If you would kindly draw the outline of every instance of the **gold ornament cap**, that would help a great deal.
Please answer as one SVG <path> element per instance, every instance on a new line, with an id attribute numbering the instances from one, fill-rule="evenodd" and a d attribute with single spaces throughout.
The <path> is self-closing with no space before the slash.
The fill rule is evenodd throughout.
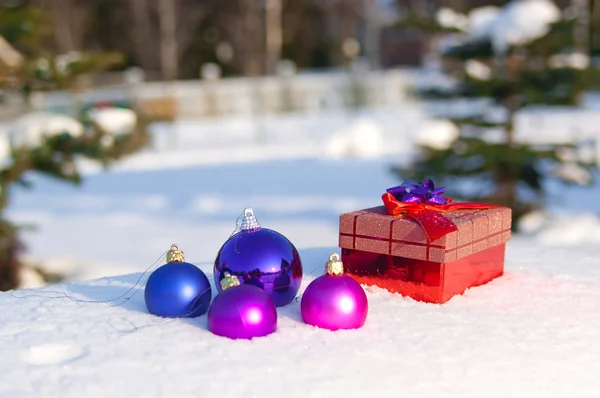
<path id="1" fill-rule="evenodd" d="M 181 251 L 179 246 L 177 244 L 173 244 L 170 249 L 167 253 L 166 259 L 167 263 L 178 262 L 184 262 L 184 255 L 183 251 Z"/>
<path id="2" fill-rule="evenodd" d="M 240 285 L 240 281 L 239 280 L 236 276 L 232 276 L 229 272 L 224 272 L 224 277 L 220 282 L 221 287 L 223 291 L 229 288 Z"/>
<path id="3" fill-rule="evenodd" d="M 326 264 L 326 274 L 335 276 L 338 275 L 342 275 L 344 272 L 343 263 L 340 259 L 339 255 L 336 253 L 334 253 L 330 255 L 329 260 Z"/>

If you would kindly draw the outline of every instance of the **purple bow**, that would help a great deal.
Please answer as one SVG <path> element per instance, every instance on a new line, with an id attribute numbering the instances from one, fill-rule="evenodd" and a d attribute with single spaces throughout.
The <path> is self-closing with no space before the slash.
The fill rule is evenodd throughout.
<path id="1" fill-rule="evenodd" d="M 435 188 L 434 183 L 430 178 L 422 184 L 411 181 L 405 181 L 399 186 L 387 189 L 386 191 L 394 196 L 398 201 L 409 203 L 423 203 L 437 205 L 443 205 L 448 202 L 442 196 L 445 191 L 446 187 Z"/>

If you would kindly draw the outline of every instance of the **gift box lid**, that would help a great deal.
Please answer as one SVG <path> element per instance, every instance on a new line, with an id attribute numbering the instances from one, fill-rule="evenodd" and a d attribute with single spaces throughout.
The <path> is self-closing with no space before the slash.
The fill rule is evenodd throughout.
<path id="1" fill-rule="evenodd" d="M 454 230 L 431 242 L 422 224 L 416 219 L 406 214 L 391 216 L 384 205 L 343 214 L 340 216 L 339 235 L 339 246 L 343 249 L 351 249 L 442 263 L 447 263 L 501 244 L 507 242 L 511 236 L 511 209 L 506 207 L 493 207 L 482 209 L 460 209 L 438 213 L 457 226 Z"/>

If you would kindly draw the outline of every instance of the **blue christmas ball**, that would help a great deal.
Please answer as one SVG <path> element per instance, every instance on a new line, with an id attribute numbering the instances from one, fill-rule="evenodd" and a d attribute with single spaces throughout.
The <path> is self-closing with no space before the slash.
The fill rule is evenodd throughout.
<path id="1" fill-rule="evenodd" d="M 283 235 L 276 231 L 261 227 L 256 220 L 251 209 L 246 209 L 244 219 L 239 232 L 235 234 L 226 241 L 219 251 L 214 266 L 214 274 L 215 284 L 219 292 L 223 291 L 220 283 L 227 273 L 238 278 L 240 283 L 256 286 L 265 291 L 277 307 L 286 305 L 292 302 L 300 289 L 303 274 L 301 260 L 298 252 L 294 245 Z"/>
<path id="2" fill-rule="evenodd" d="M 206 275 L 195 265 L 185 262 L 170 262 L 160 267 L 153 272 L 146 283 L 145 292 L 145 300 L 148 310 L 151 314 L 163 317 L 197 317 L 207 313 L 210 304 L 212 295 L 210 283 Z"/>

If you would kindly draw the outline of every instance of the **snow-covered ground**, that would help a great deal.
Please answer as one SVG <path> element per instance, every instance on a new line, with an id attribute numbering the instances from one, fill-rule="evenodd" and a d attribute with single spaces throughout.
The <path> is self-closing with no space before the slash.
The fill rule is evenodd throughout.
<path id="1" fill-rule="evenodd" d="M 252 206 L 262 221 L 277 227 L 285 227 L 298 248 L 335 243 L 337 235 L 337 217 L 342 212 L 369 205 L 378 198 L 382 189 L 397 182 L 389 170 L 393 163 L 407 156 L 411 149 L 411 114 L 419 114 L 409 110 L 392 114 L 388 112 L 366 116 L 335 115 L 328 118 L 286 118 L 259 125 L 266 131 L 267 144 L 255 144 L 257 125 L 252 121 L 181 121 L 173 125 L 157 126 L 154 133 L 154 147 L 122 162 L 108 172 L 88 163 L 81 165 L 86 175 L 83 186 L 76 187 L 32 174 L 33 190 L 15 188 L 8 214 L 15 222 L 35 228 L 23 234 L 30 259 L 43 261 L 43 268 L 67 275 L 70 280 L 133 272 L 175 242 L 189 248 L 189 255 L 199 260 L 211 259 L 234 228 L 236 219 L 245 207 Z M 399 119 L 406 122 L 401 128 L 396 127 Z"/>
<path id="2" fill-rule="evenodd" d="M 600 342 L 600 251 L 596 247 L 572 249 L 544 247 L 527 240 L 516 239 L 508 245 L 507 274 L 485 286 L 473 288 L 442 306 L 420 303 L 374 288 L 367 288 L 370 310 L 366 324 L 361 330 L 330 332 L 302 324 L 298 302 L 279 309 L 278 333 L 252 341 L 232 341 L 212 335 L 206 329 L 206 316 L 190 320 L 159 320 L 147 314 L 141 292 L 120 307 L 45 298 L 43 291 L 1 293 L 0 334 L 3 356 L 0 362 L 0 397 L 218 397 L 462 397 L 597 397 L 600 386 L 599 372 Z M 315 277 L 318 268 L 336 244 L 317 222 L 308 221 L 304 234 L 295 225 L 274 224 L 295 238 L 313 233 L 323 239 L 302 242 L 301 256 L 310 275 L 305 278 L 304 287 Z M 103 300 L 118 297 L 137 281 L 138 274 L 50 287 L 89 300 Z M 209 259 L 197 263 L 207 274 L 212 273 Z M 193 254 L 197 247 L 187 244 L 188 253 Z M 155 260 L 147 253 L 148 262 Z M 196 235 L 211 236 L 195 231 Z"/>
<path id="3" fill-rule="evenodd" d="M 388 187 L 401 182 L 390 171 L 391 166 L 409 159 L 416 142 L 444 146 L 453 139 L 453 134 L 442 121 L 424 122 L 424 110 L 416 105 L 393 110 L 373 110 L 360 115 L 334 114 L 317 117 L 288 116 L 260 121 L 249 119 L 182 120 L 172 124 L 158 125 L 153 130 L 154 143 L 153 147 L 118 164 L 106 172 L 93 164 L 82 164 L 86 177 L 82 186 L 76 187 L 35 175 L 30 177 L 35 189 L 15 188 L 8 214 L 14 221 L 35 228 L 24 233 L 28 256 L 34 261 L 41 260 L 44 268 L 67 275 L 68 279 L 83 279 L 140 271 L 148 261 L 173 243 L 189 247 L 190 255 L 200 261 L 210 260 L 235 227 L 235 220 L 245 207 L 253 206 L 262 221 L 285 231 L 300 248 L 335 245 L 339 213 L 379 204 L 379 195 Z M 549 200 L 549 213 L 532 215 L 525 220 L 524 232 L 543 244 L 573 245 L 600 242 L 600 187 L 568 187 L 569 195 L 565 195 L 565 185 L 551 185 Z M 553 131 L 542 130 L 548 140 L 556 140 Z M 582 130 L 591 128 L 583 123 Z M 257 138 L 267 143 L 256 143 Z"/>
<path id="4" fill-rule="evenodd" d="M 524 233 L 508 243 L 505 276 L 441 305 L 422 304 L 375 288 L 367 288 L 371 311 L 364 329 L 332 333 L 302 324 L 297 301 L 279 310 L 278 333 L 255 341 L 231 341 L 211 335 L 206 329 L 206 316 L 191 320 L 160 320 L 147 315 L 141 291 L 120 306 L 71 301 L 52 292 L 61 291 L 84 300 L 106 300 L 121 296 L 172 243 L 180 244 L 188 259 L 209 274 L 217 251 L 234 230 L 236 219 L 245 207 L 252 206 L 262 225 L 282 232 L 300 249 L 306 276 L 303 288 L 322 271 L 323 263 L 336 248 L 339 213 L 379 204 L 384 189 L 400 182 L 389 169 L 410 154 L 414 137 L 412 113 L 400 111 L 356 119 L 336 117 L 314 120 L 290 119 L 267 125 L 268 145 L 252 145 L 252 127 L 241 122 L 238 126 L 184 122 L 157 131 L 157 148 L 135 156 L 105 174 L 87 164 L 84 186 L 74 187 L 33 175 L 34 190 L 15 190 L 9 214 L 12 220 L 38 228 L 24 233 L 29 258 L 66 275 L 70 282 L 36 291 L 0 293 L 0 343 L 4 351 L 0 365 L 0 397 L 79 397 L 84 396 L 143 397 L 330 397 L 397 396 L 442 397 L 598 397 L 600 362 L 600 219 L 600 188 L 573 188 L 566 197 L 564 186 L 552 186 L 548 213 L 528 217 Z"/>

